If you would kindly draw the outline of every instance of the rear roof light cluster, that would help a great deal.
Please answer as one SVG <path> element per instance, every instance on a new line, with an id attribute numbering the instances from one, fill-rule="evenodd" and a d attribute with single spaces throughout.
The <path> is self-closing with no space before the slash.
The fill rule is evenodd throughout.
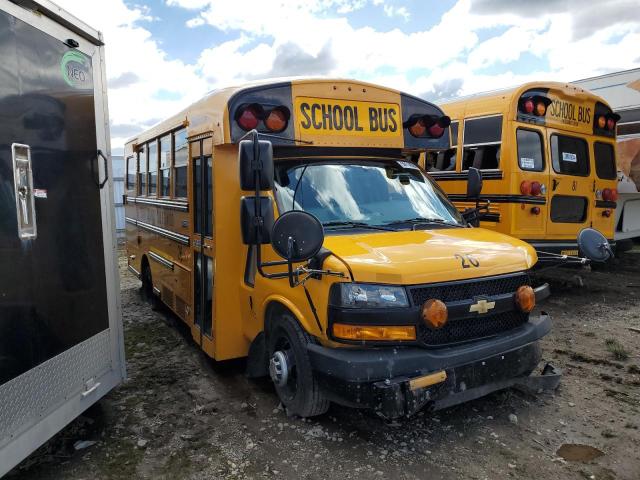
<path id="1" fill-rule="evenodd" d="M 596 125 L 599 129 L 603 130 L 607 130 L 613 132 L 620 117 L 619 115 L 612 113 L 604 115 L 602 114 L 597 116 L 596 121 Z"/>
<path id="2" fill-rule="evenodd" d="M 290 119 L 291 114 L 289 109 L 284 106 L 266 107 L 256 103 L 242 105 L 238 108 L 235 115 L 235 121 L 243 130 L 248 131 L 259 128 L 261 123 L 265 130 L 274 133 L 279 133 L 285 130 Z"/>
<path id="3" fill-rule="evenodd" d="M 449 126 L 451 122 L 450 117 L 446 116 L 424 115 L 413 115 L 402 125 L 408 129 L 411 135 L 418 138 L 438 138 L 442 137 L 445 131 Z"/>
<path id="4" fill-rule="evenodd" d="M 520 112 L 524 114 L 533 116 L 542 117 L 546 114 L 547 108 L 551 103 L 550 99 L 542 95 L 529 95 L 521 97 L 519 103 L 518 108 Z"/>

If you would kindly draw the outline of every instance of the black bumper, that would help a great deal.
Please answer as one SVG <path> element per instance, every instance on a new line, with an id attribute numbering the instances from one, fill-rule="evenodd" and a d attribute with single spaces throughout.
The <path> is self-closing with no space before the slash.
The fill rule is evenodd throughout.
<path id="1" fill-rule="evenodd" d="M 540 351 L 537 341 L 550 331 L 551 321 L 548 315 L 544 314 L 538 317 L 531 317 L 527 323 L 513 330 L 495 337 L 452 347 L 429 349 L 418 347 L 354 348 L 328 348 L 313 343 L 307 346 L 315 374 L 330 398 L 337 403 L 357 407 L 374 409 L 384 416 L 390 418 L 412 414 L 427 404 L 437 409 L 463 402 L 512 385 L 535 369 L 540 360 Z M 410 380 L 440 371 L 446 371 L 446 381 L 422 388 L 411 389 Z"/>

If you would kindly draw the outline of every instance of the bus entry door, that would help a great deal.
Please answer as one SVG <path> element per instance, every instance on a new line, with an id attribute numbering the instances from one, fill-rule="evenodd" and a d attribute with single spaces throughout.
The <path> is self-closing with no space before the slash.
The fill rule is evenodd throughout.
<path id="1" fill-rule="evenodd" d="M 213 298 L 215 259 L 215 252 L 213 232 L 213 162 L 211 146 L 212 142 L 210 137 L 205 139 L 196 140 L 191 143 L 191 158 L 193 186 L 192 206 L 192 221 L 193 229 L 192 240 L 194 255 L 194 289 L 194 320 L 195 326 L 194 339 L 201 345 L 211 341 L 213 328 Z"/>

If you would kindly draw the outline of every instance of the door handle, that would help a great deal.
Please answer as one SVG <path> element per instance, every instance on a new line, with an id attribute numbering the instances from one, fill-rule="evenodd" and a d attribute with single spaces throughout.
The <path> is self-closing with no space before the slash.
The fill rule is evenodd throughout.
<path id="1" fill-rule="evenodd" d="M 96 183 L 101 190 L 105 185 L 108 180 L 109 176 L 108 169 L 108 162 L 107 158 L 100 149 L 99 150 L 98 148 L 97 153 L 98 158 L 102 157 L 103 161 L 105 177 L 103 181 L 101 182 L 100 183 L 99 176 L 99 168 L 98 171 L 98 179 Z"/>
<path id="2" fill-rule="evenodd" d="M 14 143 L 11 145 L 14 180 L 14 188 L 16 199 L 16 215 L 17 219 L 18 235 L 20 239 L 35 239 L 37 236 L 37 229 L 34 200 L 31 152 L 29 145 Z"/>

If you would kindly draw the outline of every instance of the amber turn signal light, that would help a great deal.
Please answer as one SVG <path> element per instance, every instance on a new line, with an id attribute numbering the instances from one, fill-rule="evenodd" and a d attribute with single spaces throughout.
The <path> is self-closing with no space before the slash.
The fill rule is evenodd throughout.
<path id="1" fill-rule="evenodd" d="M 364 341 L 410 341 L 416 339 L 416 331 L 414 326 L 373 326 L 353 325 L 341 324 L 337 323 L 333 325 L 333 333 L 334 337 L 347 340 Z"/>
<path id="2" fill-rule="evenodd" d="M 448 319 L 448 310 L 445 303 L 440 300 L 434 299 L 429 299 L 424 304 L 422 308 L 422 318 L 426 325 L 432 328 L 437 329 L 443 327 L 446 323 Z"/>
<path id="3" fill-rule="evenodd" d="M 534 309 L 536 301 L 535 298 L 535 293 L 532 287 L 527 285 L 523 285 L 518 288 L 515 294 L 515 302 L 517 306 L 522 312 L 527 313 L 531 312 Z"/>

